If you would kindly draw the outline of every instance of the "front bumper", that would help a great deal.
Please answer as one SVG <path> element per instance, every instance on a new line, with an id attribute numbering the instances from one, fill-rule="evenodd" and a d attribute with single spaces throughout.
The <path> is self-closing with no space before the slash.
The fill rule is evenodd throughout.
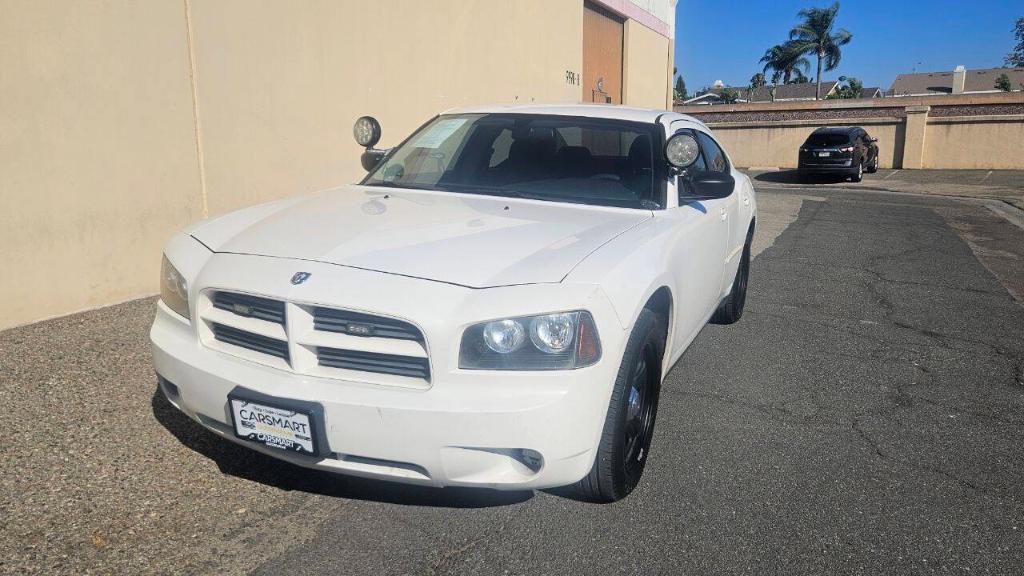
<path id="1" fill-rule="evenodd" d="M 510 315 L 504 310 L 518 300 L 551 302 L 535 311 L 567 309 L 565 285 L 535 286 L 474 290 L 378 273 L 303 262 L 336 296 L 323 304 L 338 306 L 337 293 L 348 287 L 362 287 L 339 299 L 358 308 L 391 312 L 402 317 L 416 318 L 415 309 L 430 301 L 431 316 L 444 322 L 423 321 L 434 369 L 429 389 L 403 388 L 368 382 L 298 374 L 253 362 L 202 345 L 193 326 L 160 303 L 151 332 L 154 362 L 164 393 L 174 406 L 213 432 L 251 448 L 298 465 L 348 474 L 437 486 L 475 486 L 505 489 L 545 488 L 570 484 L 585 476 L 591 468 L 626 336 L 600 290 L 567 287 L 574 299 L 589 292 L 588 306 L 598 325 L 603 347 L 603 359 L 593 366 L 577 370 L 541 372 L 470 371 L 457 369 L 457 342 L 470 314 L 472 322 Z M 323 458 L 297 455 L 235 438 L 226 395 L 237 386 L 274 397 L 315 402 L 323 406 L 328 455 Z M 289 274 L 295 264 L 259 257 L 214 255 L 222 270 L 226 259 L 244 259 L 250 280 L 263 277 L 252 268 L 279 267 Z M 392 300 L 390 309 L 383 305 L 392 294 L 413 294 L 417 288 L 430 292 L 415 299 Z M 269 286 L 251 286 L 251 290 L 286 298 Z M 522 457 L 524 450 L 540 456 L 542 462 Z M 494 309 L 489 316 L 481 310 Z"/>

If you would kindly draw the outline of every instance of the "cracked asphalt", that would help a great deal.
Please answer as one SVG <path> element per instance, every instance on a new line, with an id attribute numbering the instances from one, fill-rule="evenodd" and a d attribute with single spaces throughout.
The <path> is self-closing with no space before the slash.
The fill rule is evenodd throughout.
<path id="1" fill-rule="evenodd" d="M 1024 288 L 1024 232 L 979 201 L 877 193 L 838 187 L 779 187 L 760 193 L 761 216 L 746 312 L 735 326 L 708 326 L 666 378 L 649 466 L 638 489 L 627 500 L 607 506 L 580 503 L 556 491 L 511 493 L 414 488 L 301 470 L 219 440 L 173 410 L 154 390 L 144 333 L 153 313 L 150 299 L 0 333 L 0 403 L 28 413 L 19 426 L 37 426 L 29 440 L 0 446 L 0 514 L 10 522 L 0 536 L 0 572 L 25 573 L 482 574 L 1018 574 L 1024 571 L 1024 307 L 1018 299 Z M 90 406 L 93 425 L 86 433 L 67 426 L 77 400 Z"/>

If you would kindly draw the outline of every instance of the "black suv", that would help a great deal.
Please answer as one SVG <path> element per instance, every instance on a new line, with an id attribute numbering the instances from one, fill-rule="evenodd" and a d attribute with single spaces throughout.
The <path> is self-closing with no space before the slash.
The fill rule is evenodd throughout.
<path id="1" fill-rule="evenodd" d="M 853 182 L 860 182 L 864 172 L 873 173 L 877 171 L 879 164 L 877 138 L 870 137 L 863 128 L 857 127 L 818 128 L 807 139 L 799 149 L 798 173 L 801 180 L 807 180 L 813 174 L 836 174 L 850 177 Z"/>

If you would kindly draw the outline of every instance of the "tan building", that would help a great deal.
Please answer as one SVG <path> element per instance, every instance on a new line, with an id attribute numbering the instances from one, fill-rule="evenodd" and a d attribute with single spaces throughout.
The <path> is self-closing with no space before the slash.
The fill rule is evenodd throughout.
<path id="1" fill-rule="evenodd" d="M 260 202 L 351 182 L 360 177 L 359 149 L 351 138 L 351 123 L 362 114 L 375 115 L 383 123 L 383 146 L 392 145 L 434 114 L 454 106 L 511 102 L 607 102 L 658 108 L 670 108 L 675 0 L 438 0 L 429 2 L 309 0 L 299 3 L 234 0 L 169 0 L 88 2 L 15 0 L 5 3 L 0 32 L 0 244 L 0 329 L 156 292 L 161 246 L 174 231 L 202 218 Z"/>

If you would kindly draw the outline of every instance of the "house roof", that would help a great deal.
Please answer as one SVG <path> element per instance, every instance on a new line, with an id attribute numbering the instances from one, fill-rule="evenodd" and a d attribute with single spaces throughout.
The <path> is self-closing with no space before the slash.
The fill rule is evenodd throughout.
<path id="1" fill-rule="evenodd" d="M 814 99 L 816 95 L 817 84 L 812 82 L 805 83 L 781 84 L 775 86 L 775 100 L 785 100 Z M 772 100 L 772 92 L 770 87 L 766 86 L 755 89 L 748 100 L 754 102 L 766 102 Z M 821 92 L 823 98 L 839 85 L 837 81 L 822 81 Z"/>
<path id="2" fill-rule="evenodd" d="M 881 96 L 881 91 L 880 87 L 871 87 L 867 88 L 862 88 L 859 94 L 859 98 L 873 98 Z"/>
<path id="3" fill-rule="evenodd" d="M 899 74 L 892 85 L 892 93 L 897 96 L 908 95 L 947 94 L 952 92 L 953 80 L 953 71 L 937 72 L 906 74 Z M 992 92 L 997 90 L 994 86 L 996 80 L 1001 74 L 1005 74 L 1009 77 L 1011 85 L 1014 89 L 1019 89 L 1019 85 L 1024 84 L 1024 68 L 991 68 L 989 69 L 975 69 L 966 71 L 964 92 Z"/>
<path id="4" fill-rule="evenodd" d="M 775 86 L 775 95 L 774 100 L 813 100 L 816 95 L 816 84 L 812 82 L 804 83 L 782 84 Z M 772 102 L 772 88 L 768 85 L 751 90 L 747 87 L 728 87 L 728 89 L 733 91 L 739 101 L 752 102 Z M 710 100 L 712 96 L 716 97 L 724 91 L 726 87 L 715 87 L 710 89 L 708 93 L 688 100 L 684 103 L 697 103 L 702 99 Z M 822 81 L 822 98 L 836 88 L 838 81 Z"/>

